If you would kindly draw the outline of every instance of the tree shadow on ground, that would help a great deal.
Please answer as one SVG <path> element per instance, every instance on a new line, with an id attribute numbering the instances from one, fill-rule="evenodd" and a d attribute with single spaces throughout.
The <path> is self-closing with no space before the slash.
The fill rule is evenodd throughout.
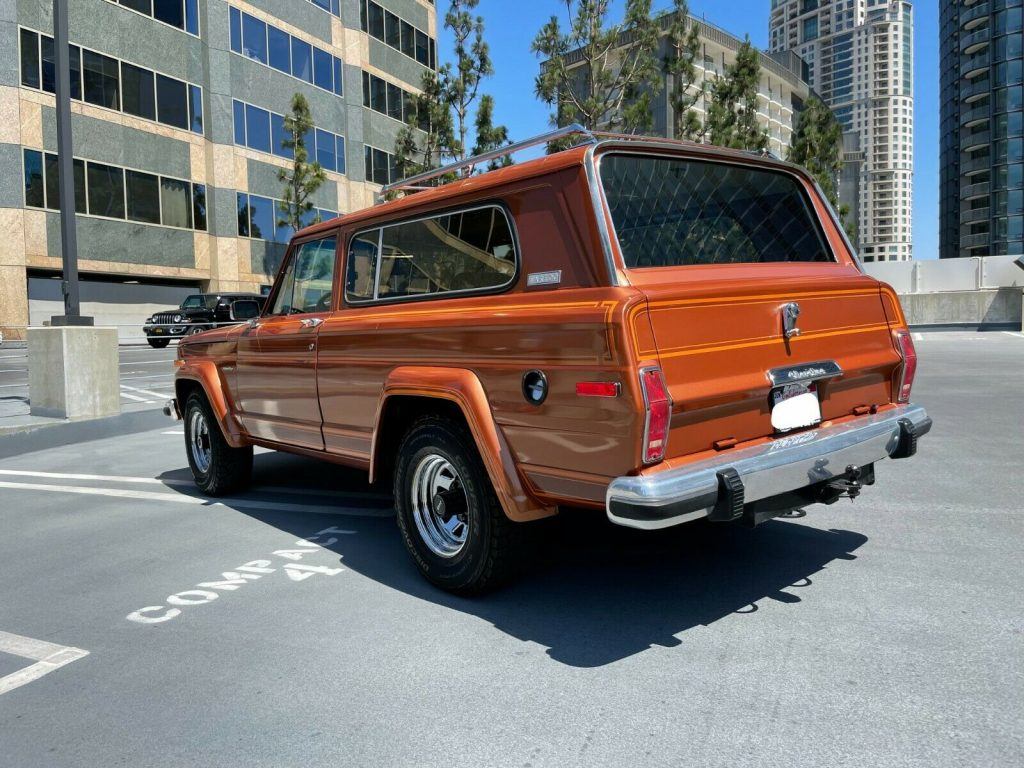
<path id="1" fill-rule="evenodd" d="M 656 532 L 635 531 L 610 524 L 600 512 L 571 512 L 538 524 L 522 575 L 508 587 L 478 598 L 461 598 L 441 591 L 422 579 L 403 547 L 393 516 L 381 518 L 391 501 L 367 484 L 363 473 L 283 454 L 257 455 L 255 477 L 259 485 L 331 492 L 332 504 L 365 508 L 377 517 L 345 517 L 271 511 L 235 504 L 238 511 L 301 538 L 332 525 L 358 533 L 340 536 L 327 549 L 338 554 L 346 568 L 416 598 L 482 618 L 509 635 L 544 646 L 552 659 L 573 667 L 598 667 L 632 656 L 654 646 L 672 647 L 682 643 L 678 636 L 695 627 L 708 625 L 732 614 L 756 614 L 758 603 L 766 598 L 790 604 L 802 601 L 796 591 L 812 587 L 811 577 L 834 561 L 856 559 L 852 553 L 868 540 L 863 534 L 841 530 L 822 530 L 788 520 L 773 520 L 754 529 L 698 522 Z M 186 469 L 164 474 L 164 478 L 188 477 Z M 243 498 L 263 498 L 258 487 Z"/>

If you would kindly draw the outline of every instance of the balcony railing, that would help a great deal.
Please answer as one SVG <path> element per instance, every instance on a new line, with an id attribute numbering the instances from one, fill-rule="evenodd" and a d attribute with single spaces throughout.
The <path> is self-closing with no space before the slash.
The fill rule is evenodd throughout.
<path id="1" fill-rule="evenodd" d="M 986 206 L 986 207 L 969 210 L 962 212 L 960 218 L 960 224 L 968 224 L 988 220 L 990 216 L 990 208 Z"/>
<path id="2" fill-rule="evenodd" d="M 992 80 L 988 77 L 971 82 L 967 82 L 961 85 L 960 92 L 961 101 L 965 101 L 973 97 L 988 94 L 992 88 Z"/>
<path id="3" fill-rule="evenodd" d="M 986 120 L 990 119 L 991 113 L 990 105 L 986 104 L 982 106 L 962 112 L 960 117 L 961 125 L 966 126 Z"/>
<path id="4" fill-rule="evenodd" d="M 960 148 L 962 152 L 966 152 L 978 148 L 990 145 L 991 141 L 991 134 L 988 130 L 970 134 L 961 134 L 960 141 Z"/>
<path id="5" fill-rule="evenodd" d="M 965 9 L 961 12 L 959 18 L 961 28 L 966 28 L 969 23 L 988 16 L 989 12 L 989 2 L 982 2 Z"/>
<path id="6" fill-rule="evenodd" d="M 991 67 L 992 62 L 991 53 L 987 49 L 970 55 L 962 55 L 960 61 L 960 68 L 962 76 L 966 78 L 987 70 Z"/>
<path id="7" fill-rule="evenodd" d="M 983 47 L 988 45 L 990 38 L 990 32 L 987 27 L 978 31 L 962 37 L 960 41 L 960 49 L 961 53 L 973 53 Z"/>
<path id="8" fill-rule="evenodd" d="M 990 239 L 990 233 L 982 233 L 978 234 L 970 234 L 961 236 L 960 241 L 960 249 L 973 249 L 988 246 Z"/>
<path id="9" fill-rule="evenodd" d="M 961 197 L 965 199 L 971 199 L 990 195 L 990 182 L 985 181 L 972 184 L 966 184 L 961 186 Z"/>
<path id="10" fill-rule="evenodd" d="M 977 158 L 969 160 L 962 160 L 960 164 L 960 173 L 963 175 L 970 175 L 982 172 L 987 171 L 991 168 L 992 162 L 991 158 L 987 156 L 981 158 Z"/>

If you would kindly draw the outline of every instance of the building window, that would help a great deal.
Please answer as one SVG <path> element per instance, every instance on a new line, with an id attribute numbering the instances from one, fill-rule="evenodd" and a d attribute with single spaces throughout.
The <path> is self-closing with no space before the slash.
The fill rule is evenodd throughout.
<path id="1" fill-rule="evenodd" d="M 259 151 L 269 153 L 288 159 L 293 159 L 293 150 L 283 143 L 292 137 L 285 129 L 284 116 L 234 99 L 233 106 L 235 144 Z M 319 163 L 324 169 L 344 174 L 346 170 L 344 146 L 344 137 L 316 128 L 303 138 L 310 159 Z"/>
<path id="2" fill-rule="evenodd" d="M 184 31 L 198 37 L 199 33 L 198 0 L 119 0 L 109 0 L 114 4 L 119 4 L 128 9 L 155 19 L 160 22 Z"/>
<path id="3" fill-rule="evenodd" d="M 304 41 L 231 6 L 230 11 L 230 46 L 232 51 L 252 59 L 339 96 L 343 95 L 343 70 L 342 61 L 325 50 Z"/>
<path id="4" fill-rule="evenodd" d="M 281 211 L 283 203 L 279 200 L 240 192 L 236 194 L 237 206 L 238 236 L 254 239 L 261 239 L 274 242 L 287 243 L 295 233 L 289 226 L 278 226 L 276 222 Z M 338 213 L 328 209 L 315 208 L 303 215 L 301 222 L 303 227 L 319 222 L 335 218 Z"/>
<path id="5" fill-rule="evenodd" d="M 390 11 L 386 11 L 373 0 L 360 0 L 360 18 L 362 31 L 429 68 L 436 69 L 436 44 L 434 39 Z"/>
<path id="6" fill-rule="evenodd" d="M 69 48 L 71 79 L 71 98 L 197 133 L 203 134 L 202 91 L 200 87 L 72 44 Z M 21 84 L 26 87 L 55 92 L 52 38 L 30 30 L 21 29 Z"/>
<path id="7" fill-rule="evenodd" d="M 397 159 L 395 155 L 366 144 L 364 148 L 365 180 L 377 184 L 384 185 L 398 180 Z"/>
<path id="8" fill-rule="evenodd" d="M 415 96 L 392 84 L 365 71 L 362 73 L 363 85 L 363 106 L 402 122 L 406 122 L 415 117 Z"/>
<path id="9" fill-rule="evenodd" d="M 75 209 L 78 214 L 205 231 L 207 226 L 206 211 L 206 186 L 146 172 L 75 158 L 73 162 Z M 56 155 L 26 148 L 23 152 L 25 203 L 28 207 L 59 210 L 59 175 Z"/>

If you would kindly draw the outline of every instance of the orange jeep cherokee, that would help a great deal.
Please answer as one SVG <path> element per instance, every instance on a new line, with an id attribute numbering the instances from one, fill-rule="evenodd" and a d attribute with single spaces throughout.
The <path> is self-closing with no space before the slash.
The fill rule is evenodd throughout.
<path id="1" fill-rule="evenodd" d="M 308 228 L 295 235 L 262 315 L 242 326 L 207 331 L 182 341 L 176 363 L 176 397 L 166 409 L 184 420 L 187 457 L 199 489 L 213 496 L 238 490 L 250 480 L 254 445 L 366 469 L 371 482 L 390 482 L 404 542 L 425 578 L 448 590 L 476 593 L 498 582 L 515 565 L 523 528 L 566 507 L 600 510 L 619 525 L 653 530 L 701 518 L 752 524 L 809 504 L 855 496 L 874 480 L 875 461 L 912 456 L 931 423 L 924 409 L 909 402 L 917 358 L 897 296 L 890 287 L 864 274 L 833 212 L 806 171 L 762 155 L 672 141 L 591 134 L 573 126 L 386 187 L 406 196 Z M 476 176 L 473 168 L 499 155 L 571 135 L 583 137 L 581 146 Z M 456 173 L 462 177 L 437 187 L 425 184 Z"/>

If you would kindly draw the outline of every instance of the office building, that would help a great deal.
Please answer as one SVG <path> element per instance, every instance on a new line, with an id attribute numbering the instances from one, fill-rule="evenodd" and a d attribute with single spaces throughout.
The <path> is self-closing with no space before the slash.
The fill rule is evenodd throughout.
<path id="1" fill-rule="evenodd" d="M 327 181 L 314 195 L 314 216 L 329 217 L 372 204 L 375 193 L 395 172 L 390 150 L 426 68 L 436 66 L 436 9 L 430 0 L 70 0 L 69 17 L 77 238 L 84 310 L 104 322 L 105 309 L 138 303 L 140 324 L 146 307 L 197 290 L 267 290 L 292 231 L 281 224 L 274 204 L 283 190 L 277 171 L 290 166 L 283 121 L 295 92 L 306 96 L 315 126 L 306 139 L 309 153 L 325 170 Z M 57 198 L 53 28 L 50 4 L 13 0 L 0 11 L 0 172 L 6 181 L 0 188 L 0 323 L 7 338 L 17 337 L 23 325 L 45 321 L 59 300 L 60 236 Z"/>

